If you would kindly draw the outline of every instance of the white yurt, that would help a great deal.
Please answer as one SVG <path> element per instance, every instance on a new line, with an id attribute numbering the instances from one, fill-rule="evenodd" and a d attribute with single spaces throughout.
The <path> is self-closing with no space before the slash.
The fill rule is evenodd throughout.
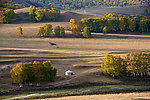
<path id="1" fill-rule="evenodd" d="M 65 72 L 66 77 L 67 76 L 69 76 L 73 75 L 73 72 L 69 70 Z"/>

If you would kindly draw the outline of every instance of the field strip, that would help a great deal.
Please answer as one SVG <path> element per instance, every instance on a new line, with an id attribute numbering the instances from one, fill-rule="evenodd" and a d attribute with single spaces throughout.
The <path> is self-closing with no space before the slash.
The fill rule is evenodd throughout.
<path id="1" fill-rule="evenodd" d="M 74 53 L 79 55 L 84 54 L 85 55 L 86 54 L 90 56 L 92 53 L 92 55 L 95 54 L 93 55 L 101 54 L 105 54 L 110 52 L 114 52 L 110 50 L 108 51 L 102 52 L 104 51 L 95 51 L 93 52 L 92 50 L 88 50 L 88 52 L 86 52 L 83 50 L 84 51 L 80 50 L 73 50 L 67 49 L 69 50 L 64 49 L 66 50 L 62 49 L 58 49 L 60 48 L 51 50 L 45 49 L 37 49 L 23 48 L 12 48 L 4 47 L 0 47 L 0 50 L 20 50 L 33 51 L 38 51 L 42 52 L 40 51 L 45 52 L 57 53 L 61 53 L 65 54 L 70 53 Z"/>

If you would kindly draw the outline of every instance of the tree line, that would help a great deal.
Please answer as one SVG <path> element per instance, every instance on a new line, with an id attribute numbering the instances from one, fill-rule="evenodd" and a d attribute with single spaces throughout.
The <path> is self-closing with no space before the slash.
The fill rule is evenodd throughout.
<path id="1" fill-rule="evenodd" d="M 139 6 L 148 5 L 148 6 L 150 5 L 148 0 L 31 0 L 33 1 L 40 2 L 38 3 L 43 3 L 49 6 L 50 7 L 52 7 L 62 9 L 78 9 L 92 7 L 96 6 L 100 7 L 104 7 L 117 6 L 122 6 L 120 7 L 135 5 Z"/>
<path id="2" fill-rule="evenodd" d="M 56 69 L 52 67 L 51 61 L 45 61 L 41 62 L 35 61 L 32 63 L 20 63 L 18 64 L 10 71 L 12 80 L 13 83 L 20 84 L 20 85 L 23 84 L 27 84 L 31 83 L 34 84 L 32 83 L 40 84 L 42 82 L 54 82 L 55 80 L 57 70 Z"/>
<path id="3" fill-rule="evenodd" d="M 121 77 L 122 76 L 129 76 L 138 77 L 142 77 L 150 75 L 150 52 L 149 54 L 145 53 L 137 52 L 133 52 L 131 53 L 126 55 L 125 58 L 122 58 L 118 56 L 108 55 L 110 54 L 105 55 L 104 64 L 103 62 L 102 67 L 104 67 L 103 73 L 106 74 L 107 74 L 114 77 L 117 76 Z"/>
<path id="4" fill-rule="evenodd" d="M 102 32 L 106 33 L 113 32 L 121 31 L 121 32 L 125 31 L 138 32 L 150 32 L 150 18 L 145 16 L 139 15 L 132 15 L 128 16 L 124 15 L 119 15 L 111 13 L 109 13 L 104 16 L 105 17 L 99 18 L 85 18 L 81 19 L 82 27 L 90 27 L 91 31 L 94 32 Z"/>
<path id="5" fill-rule="evenodd" d="M 18 9 L 26 7 L 23 5 L 25 4 L 18 4 L 12 0 L 0 0 L 0 8 L 4 8 L 13 9 Z"/>
<path id="6" fill-rule="evenodd" d="M 34 22 L 35 21 L 40 21 L 47 20 L 52 21 L 56 21 L 56 20 L 58 17 L 59 13 L 60 13 L 58 9 L 52 8 L 50 9 L 46 7 L 42 8 L 35 8 L 35 6 L 30 6 L 29 11 L 29 20 Z"/>

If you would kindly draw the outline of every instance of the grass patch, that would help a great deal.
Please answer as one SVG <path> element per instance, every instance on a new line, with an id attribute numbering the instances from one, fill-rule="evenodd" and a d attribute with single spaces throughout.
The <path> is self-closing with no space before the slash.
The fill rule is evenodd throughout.
<path id="1" fill-rule="evenodd" d="M 150 86 L 143 86 L 127 85 L 104 85 L 100 86 L 91 86 L 80 88 L 81 87 L 73 88 L 67 88 L 55 89 L 43 91 L 26 91 L 20 94 L 16 95 L 8 95 L 0 96 L 1 99 L 7 99 L 9 98 L 18 100 L 19 99 L 39 99 L 48 98 L 57 97 L 68 96 L 83 95 L 98 94 L 115 93 L 131 92 L 140 91 L 148 91 L 150 90 Z"/>

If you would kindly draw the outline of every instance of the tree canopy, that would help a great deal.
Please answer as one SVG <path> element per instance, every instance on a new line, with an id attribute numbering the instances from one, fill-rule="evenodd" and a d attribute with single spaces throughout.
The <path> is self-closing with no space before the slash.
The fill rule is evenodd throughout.
<path id="1" fill-rule="evenodd" d="M 149 4 L 148 0 L 32 0 L 30 1 L 34 1 L 46 4 L 47 5 L 50 7 L 52 7 L 62 9 L 78 9 L 91 7 L 96 6 L 102 7 L 117 6 L 122 6 L 120 7 L 127 6 L 135 5 L 140 6 L 145 5 L 149 5 Z"/>

